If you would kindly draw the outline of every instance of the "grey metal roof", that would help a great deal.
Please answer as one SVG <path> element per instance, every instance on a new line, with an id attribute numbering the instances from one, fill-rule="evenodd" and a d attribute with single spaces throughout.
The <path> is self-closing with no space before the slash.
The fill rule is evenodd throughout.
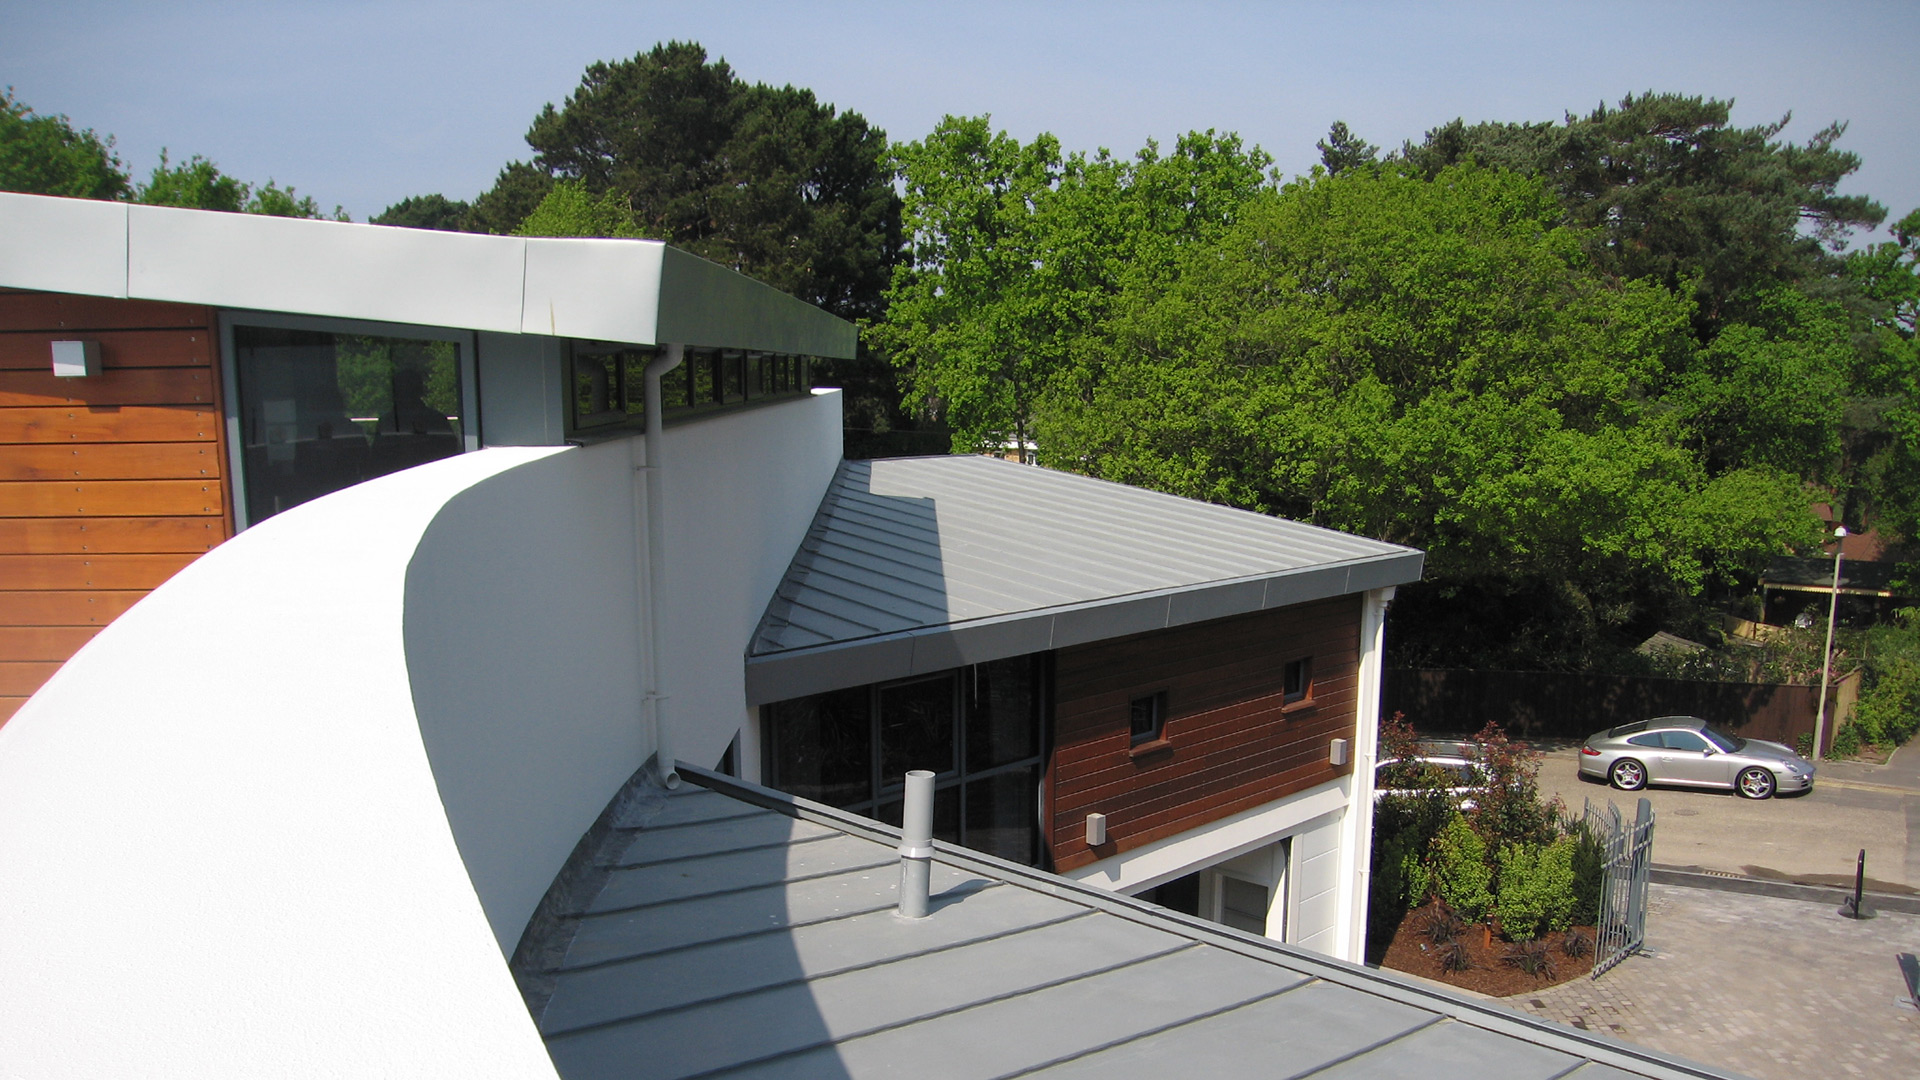
<path id="1" fill-rule="evenodd" d="M 748 647 L 747 692 L 751 704 L 1416 581 L 1424 559 L 1419 551 L 1300 523 L 980 455 L 844 461 Z"/>
<path id="2" fill-rule="evenodd" d="M 933 912 L 925 921 L 894 915 L 898 833 L 876 823 L 698 770 L 683 770 L 698 782 L 672 794 L 632 784 L 578 853 L 570 884 L 550 895 L 542 939 L 520 955 L 546 957 L 521 973 L 530 1004 L 560 1074 L 568 1080 L 698 1077 L 1087 1077 L 1156 1080 L 1179 1076 L 1523 1080 L 1726 1077 L 1723 1073 L 1205 922 L 1016 865 L 942 845 L 935 859 Z"/>

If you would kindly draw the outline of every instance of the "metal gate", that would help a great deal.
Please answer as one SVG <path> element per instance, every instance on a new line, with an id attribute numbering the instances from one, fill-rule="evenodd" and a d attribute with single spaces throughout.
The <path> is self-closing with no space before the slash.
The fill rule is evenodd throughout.
<path id="1" fill-rule="evenodd" d="M 1586 800 L 1584 822 L 1603 848 L 1605 868 L 1592 978 L 1598 977 L 1644 945 L 1654 814 L 1648 799 L 1639 798 L 1635 822 L 1626 824 L 1618 807 L 1609 800 L 1602 811 L 1590 799 Z"/>

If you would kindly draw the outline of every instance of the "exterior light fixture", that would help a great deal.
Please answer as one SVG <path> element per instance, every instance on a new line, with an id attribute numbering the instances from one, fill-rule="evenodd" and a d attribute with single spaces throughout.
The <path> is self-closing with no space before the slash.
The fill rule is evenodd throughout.
<path id="1" fill-rule="evenodd" d="M 1329 763 L 1333 766 L 1344 766 L 1349 762 L 1351 740 L 1344 738 L 1336 738 L 1331 741 L 1329 753 Z"/>
<path id="2" fill-rule="evenodd" d="M 1086 843 L 1091 847 L 1097 847 L 1107 843 L 1107 815 L 1099 813 L 1091 813 L 1086 816 L 1085 827 L 1085 835 Z"/>
<path id="3" fill-rule="evenodd" d="M 51 346 L 52 374 L 57 377 L 95 377 L 101 373 L 100 350 L 98 341 L 52 341 Z"/>

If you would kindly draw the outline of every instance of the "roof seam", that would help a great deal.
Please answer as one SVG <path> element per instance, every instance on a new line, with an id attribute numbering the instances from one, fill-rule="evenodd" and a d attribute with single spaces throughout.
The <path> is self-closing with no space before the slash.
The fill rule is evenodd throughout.
<path id="1" fill-rule="evenodd" d="M 882 856 L 867 862 L 857 862 L 810 874 L 784 876 L 776 882 L 750 884 L 653 900 L 614 908 L 596 909 L 581 912 L 582 917 L 632 913 L 690 900 L 716 898 L 764 888 L 769 884 L 787 884 L 817 880 L 855 871 L 866 870 L 896 862 L 898 857 Z"/>
<path id="2" fill-rule="evenodd" d="M 1292 1076 L 1287 1080 L 1297 1080 L 1323 1072 L 1359 1058 L 1450 1019 L 1445 1013 L 1438 1013 L 1410 1028 L 1363 1046 Z"/>

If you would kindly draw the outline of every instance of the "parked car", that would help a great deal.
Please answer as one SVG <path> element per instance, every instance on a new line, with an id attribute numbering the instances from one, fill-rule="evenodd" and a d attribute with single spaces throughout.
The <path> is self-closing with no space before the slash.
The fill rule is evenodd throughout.
<path id="1" fill-rule="evenodd" d="M 1445 792 L 1455 800 L 1461 809 L 1473 809 L 1476 795 L 1485 790 L 1487 781 L 1483 769 L 1469 756 L 1468 743 L 1453 741 L 1423 741 L 1419 746 L 1419 755 L 1411 759 L 1389 758 L 1380 761 L 1376 768 L 1374 796 L 1376 800 L 1392 794 L 1404 794 L 1425 789 L 1421 774 L 1429 769 L 1436 770 L 1446 778 Z"/>
<path id="2" fill-rule="evenodd" d="M 1784 744 L 1734 736 L 1694 716 L 1667 716 L 1620 725 L 1591 736 L 1580 750 L 1579 769 L 1581 776 L 1604 780 L 1623 790 L 1638 790 L 1651 783 L 1734 790 L 1746 798 L 1765 799 L 1778 792 L 1803 792 L 1812 789 L 1815 767 Z"/>

